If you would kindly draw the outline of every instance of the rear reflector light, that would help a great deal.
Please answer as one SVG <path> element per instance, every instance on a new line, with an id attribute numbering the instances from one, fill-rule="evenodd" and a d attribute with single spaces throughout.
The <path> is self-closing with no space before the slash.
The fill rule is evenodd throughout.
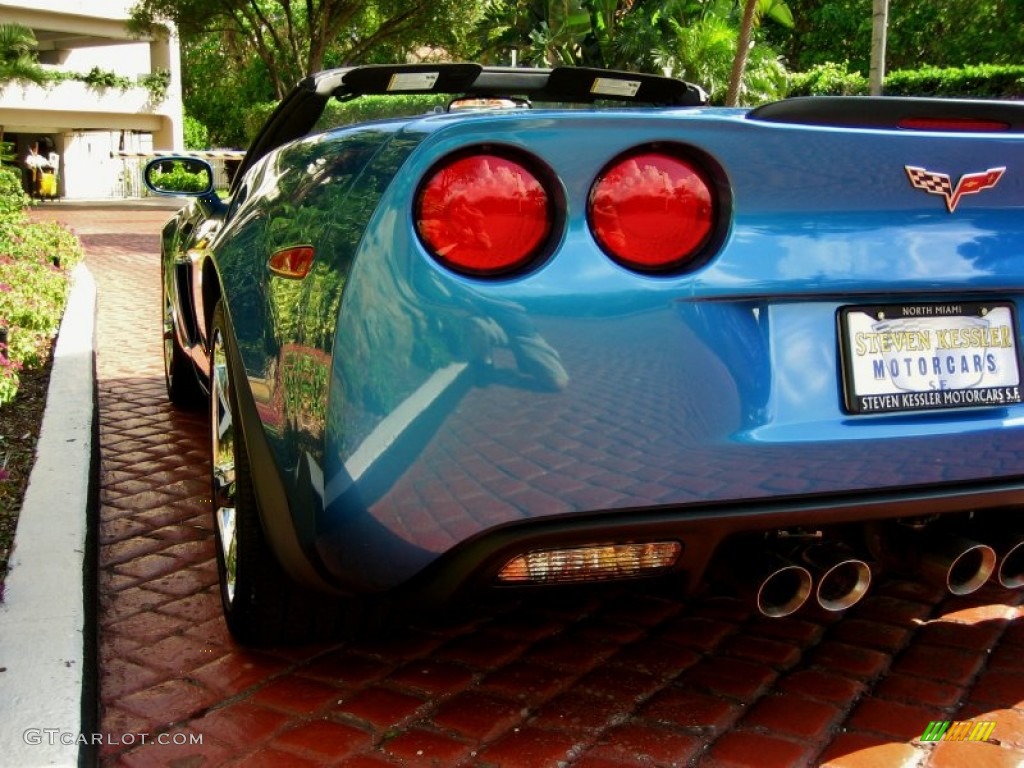
<path id="1" fill-rule="evenodd" d="M 274 253 L 268 261 L 268 266 L 271 272 L 277 276 L 292 279 L 301 279 L 305 277 L 312 265 L 314 256 L 314 248 L 307 246 L 299 246 L 280 250 Z"/>
<path id="2" fill-rule="evenodd" d="M 932 118 L 928 117 L 916 118 L 899 119 L 898 126 L 903 129 L 960 132 L 993 132 L 1006 131 L 1010 129 L 1010 125 L 1006 122 L 991 120 L 983 120 L 968 118 Z"/>
<path id="3" fill-rule="evenodd" d="M 704 174 L 689 160 L 670 152 L 646 150 L 619 158 L 604 171 L 592 187 L 588 211 L 592 231 L 598 243 L 615 260 L 630 268 L 643 271 L 662 271 L 680 268 L 697 257 L 712 235 L 717 215 L 715 194 Z"/>
<path id="4" fill-rule="evenodd" d="M 436 168 L 421 186 L 416 201 L 415 220 L 417 231 L 425 247 L 441 263 L 456 271 L 477 276 L 500 276 L 528 266 L 541 254 L 547 244 L 553 228 L 553 209 L 551 197 L 544 184 L 524 161 L 502 154 L 481 152 L 456 157 Z"/>
<path id="5" fill-rule="evenodd" d="M 512 558 L 498 571 L 497 580 L 502 583 L 513 584 L 575 583 L 600 580 L 619 579 L 648 575 L 672 568 L 682 551 L 682 544 L 676 541 L 665 541 L 630 544 L 608 544 L 559 549 L 536 550 Z"/>

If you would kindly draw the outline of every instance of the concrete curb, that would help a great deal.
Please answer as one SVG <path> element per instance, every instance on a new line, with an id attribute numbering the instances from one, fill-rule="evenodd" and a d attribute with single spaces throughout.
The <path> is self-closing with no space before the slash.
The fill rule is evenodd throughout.
<path id="1" fill-rule="evenodd" d="M 0 617 L 0 720 L 3 724 L 0 751 L 4 765 L 33 766 L 79 766 L 89 750 L 82 747 L 83 705 L 92 682 L 86 667 L 92 642 L 87 620 L 84 584 L 94 447 L 96 285 L 90 272 L 81 264 L 73 272 L 73 283 L 56 345 L 43 422 L 36 451 L 36 459 L 19 518 Z"/>

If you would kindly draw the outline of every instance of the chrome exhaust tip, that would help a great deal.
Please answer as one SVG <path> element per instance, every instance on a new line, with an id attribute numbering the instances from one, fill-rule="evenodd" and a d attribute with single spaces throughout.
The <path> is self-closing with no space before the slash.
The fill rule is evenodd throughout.
<path id="1" fill-rule="evenodd" d="M 1024 587 L 1024 540 L 1020 540 L 1001 555 L 996 573 L 998 582 L 1003 588 L 1016 589 Z"/>
<path id="2" fill-rule="evenodd" d="M 831 612 L 842 611 L 854 605 L 864 597 L 871 583 L 872 574 L 870 565 L 865 561 L 856 557 L 848 547 L 837 543 L 821 543 L 808 546 L 801 554 L 801 560 L 810 568 L 818 583 L 815 593 L 818 604 L 824 609 Z"/>
<path id="3" fill-rule="evenodd" d="M 944 586 L 951 594 L 964 595 L 970 594 L 981 588 L 988 580 L 995 570 L 998 557 L 991 546 L 958 536 L 952 535 L 940 536 L 936 535 L 927 541 L 924 553 L 921 558 L 921 572 L 923 577 L 932 583 Z"/>
<path id="4" fill-rule="evenodd" d="M 788 616 L 801 608 L 812 593 L 812 576 L 809 570 L 788 560 L 774 552 L 763 552 L 757 564 L 761 577 L 756 589 L 755 600 L 758 611 L 766 617 L 777 618 Z"/>

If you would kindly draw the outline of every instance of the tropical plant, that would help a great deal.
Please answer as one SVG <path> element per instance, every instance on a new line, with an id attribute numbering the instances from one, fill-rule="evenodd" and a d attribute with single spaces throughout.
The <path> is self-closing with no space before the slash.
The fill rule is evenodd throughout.
<path id="1" fill-rule="evenodd" d="M 46 81 L 46 72 L 39 64 L 34 53 L 38 43 L 31 29 L 19 24 L 0 24 L 0 85 L 14 81 L 30 82 L 40 84 Z"/>
<path id="2" fill-rule="evenodd" d="M 702 85 L 720 103 L 726 100 L 729 76 L 737 59 L 740 25 L 735 0 L 535 0 L 526 4 L 510 0 L 489 0 L 476 33 L 482 59 L 507 62 L 510 51 L 517 50 L 520 62 L 535 65 L 569 64 L 672 74 Z M 737 97 L 745 101 L 782 96 L 785 88 L 785 71 L 775 52 L 757 40 L 762 19 L 781 25 L 792 25 L 792 16 L 784 0 L 753 0 L 748 37 L 738 71 Z"/>

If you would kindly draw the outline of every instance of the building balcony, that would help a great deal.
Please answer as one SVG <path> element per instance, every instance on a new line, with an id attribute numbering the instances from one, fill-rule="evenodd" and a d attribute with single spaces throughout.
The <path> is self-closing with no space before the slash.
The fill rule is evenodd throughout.
<path id="1" fill-rule="evenodd" d="M 9 83 L 0 88 L 0 112 L 6 113 L 8 123 L 21 122 L 11 113 L 19 113 L 27 119 L 30 113 L 36 116 L 26 121 L 37 124 L 42 117 L 57 118 L 59 113 L 64 113 L 57 121 L 69 127 L 88 128 L 110 125 L 110 116 L 118 116 L 117 124 L 139 130 L 153 130 L 160 118 L 180 110 L 180 105 L 172 104 L 168 97 L 154 103 L 154 94 L 147 88 L 140 86 L 125 88 L 111 87 L 101 88 L 79 81 L 66 81 L 42 86 L 31 84 Z M 124 120 L 139 124 L 128 126 Z"/>

